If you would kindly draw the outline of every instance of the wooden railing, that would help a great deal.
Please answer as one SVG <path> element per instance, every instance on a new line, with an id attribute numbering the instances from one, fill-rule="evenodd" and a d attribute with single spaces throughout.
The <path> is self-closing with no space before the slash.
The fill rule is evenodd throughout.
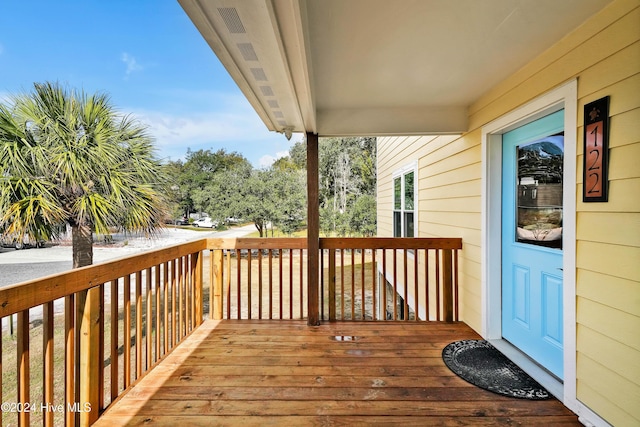
<path id="1" fill-rule="evenodd" d="M 336 320 L 378 320 L 453 321 L 458 320 L 458 252 L 462 244 L 461 239 L 446 238 L 326 238 L 320 239 L 322 274 L 320 282 L 323 288 L 321 294 L 321 315 L 323 319 Z"/>
<path id="2" fill-rule="evenodd" d="M 307 315 L 306 265 L 307 261 L 306 238 L 272 238 L 268 239 L 250 238 L 237 239 L 209 239 L 208 247 L 211 251 L 211 281 L 214 290 L 210 295 L 210 303 L 213 308 L 210 312 L 210 317 L 214 319 L 304 319 Z"/>
<path id="3" fill-rule="evenodd" d="M 203 321 L 202 257 L 207 241 L 201 240 L 143 254 L 86 267 L 0 289 L 0 316 L 3 326 L 17 317 L 14 355 L 5 354 L 0 343 L 0 399 L 2 403 L 0 422 L 4 425 L 26 426 L 37 423 L 45 425 L 89 425 L 113 401 L 146 373 Z M 17 372 L 13 388 L 9 383 L 13 368 L 5 364 L 12 359 Z M 12 344 L 12 339 L 3 329 L 1 342 Z M 11 391 L 3 395 L 4 388 Z M 38 323 L 43 326 L 36 332 Z"/>
<path id="4" fill-rule="evenodd" d="M 320 238 L 320 307 L 307 307 L 307 239 L 221 239 L 209 238 L 115 260 L 0 289 L 0 317 L 3 327 L 0 343 L 0 424 L 5 425 L 89 425 L 124 392 L 139 380 L 201 323 L 205 316 L 215 319 L 300 319 L 308 316 L 307 310 L 319 310 L 325 320 L 457 320 L 457 252 L 461 245 L 460 239 L 350 239 Z M 16 317 L 16 337 L 11 337 L 4 327 Z M 409 305 L 417 310 L 411 318 Z"/>

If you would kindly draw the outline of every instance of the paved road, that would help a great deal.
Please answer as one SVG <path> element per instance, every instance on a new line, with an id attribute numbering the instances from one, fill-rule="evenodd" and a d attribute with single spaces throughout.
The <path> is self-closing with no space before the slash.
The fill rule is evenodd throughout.
<path id="1" fill-rule="evenodd" d="M 66 271 L 72 268 L 72 251 L 69 245 L 56 245 L 38 249 L 34 248 L 17 251 L 13 249 L 0 249 L 0 287 L 6 286 Z M 171 245 L 211 235 L 218 237 L 240 237 L 255 231 L 253 224 L 247 226 L 237 227 L 224 231 L 211 233 L 177 228 L 165 230 L 158 238 L 152 239 L 128 236 L 114 235 L 115 245 L 108 247 L 94 246 L 94 264 L 111 259 L 129 255 L 135 253 Z M 128 241 L 127 245 L 123 246 L 124 240 Z"/>

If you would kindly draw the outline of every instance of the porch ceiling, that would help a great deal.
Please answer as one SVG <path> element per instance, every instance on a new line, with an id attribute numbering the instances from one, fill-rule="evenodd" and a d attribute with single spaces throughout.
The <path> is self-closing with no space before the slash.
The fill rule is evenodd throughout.
<path id="1" fill-rule="evenodd" d="M 579 25 L 612 0 L 455 0 L 179 0 L 183 8 L 269 129 L 280 132 L 289 127 L 295 132 L 312 132 L 324 136 L 434 134 L 460 133 L 467 130 L 467 108 L 485 92 L 516 71 Z"/>

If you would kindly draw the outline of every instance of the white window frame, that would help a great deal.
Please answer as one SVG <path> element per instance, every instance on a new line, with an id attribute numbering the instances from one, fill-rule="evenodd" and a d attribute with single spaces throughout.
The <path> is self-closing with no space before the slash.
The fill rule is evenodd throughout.
<path id="1" fill-rule="evenodd" d="M 392 191 L 392 232 L 395 237 L 418 237 L 418 165 L 417 161 L 415 161 L 393 172 L 391 181 Z M 412 212 L 405 209 L 405 181 L 404 177 L 408 174 L 413 172 L 414 181 L 413 196 L 414 205 L 412 210 L 413 214 L 414 222 L 413 236 L 405 236 L 405 212 Z M 396 227 L 395 220 L 395 214 L 397 211 L 395 207 L 395 182 L 397 178 L 400 178 L 401 186 L 401 199 L 400 222 L 401 236 L 395 236 L 395 231 Z"/>

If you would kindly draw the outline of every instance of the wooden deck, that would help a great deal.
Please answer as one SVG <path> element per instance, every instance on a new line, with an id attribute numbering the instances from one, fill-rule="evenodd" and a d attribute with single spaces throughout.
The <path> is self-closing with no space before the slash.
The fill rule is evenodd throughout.
<path id="1" fill-rule="evenodd" d="M 305 321 L 206 321 L 135 386 L 103 414 L 95 426 L 140 425 L 193 426 L 227 425 L 258 426 L 339 425 L 439 425 L 443 426 L 548 425 L 580 425 L 576 416 L 556 400 L 532 401 L 503 397 L 475 387 L 454 375 L 442 362 L 441 353 L 444 346 L 455 340 L 480 338 L 463 323 L 399 323 L 357 322 L 324 324 L 316 328 L 307 327 Z"/>

